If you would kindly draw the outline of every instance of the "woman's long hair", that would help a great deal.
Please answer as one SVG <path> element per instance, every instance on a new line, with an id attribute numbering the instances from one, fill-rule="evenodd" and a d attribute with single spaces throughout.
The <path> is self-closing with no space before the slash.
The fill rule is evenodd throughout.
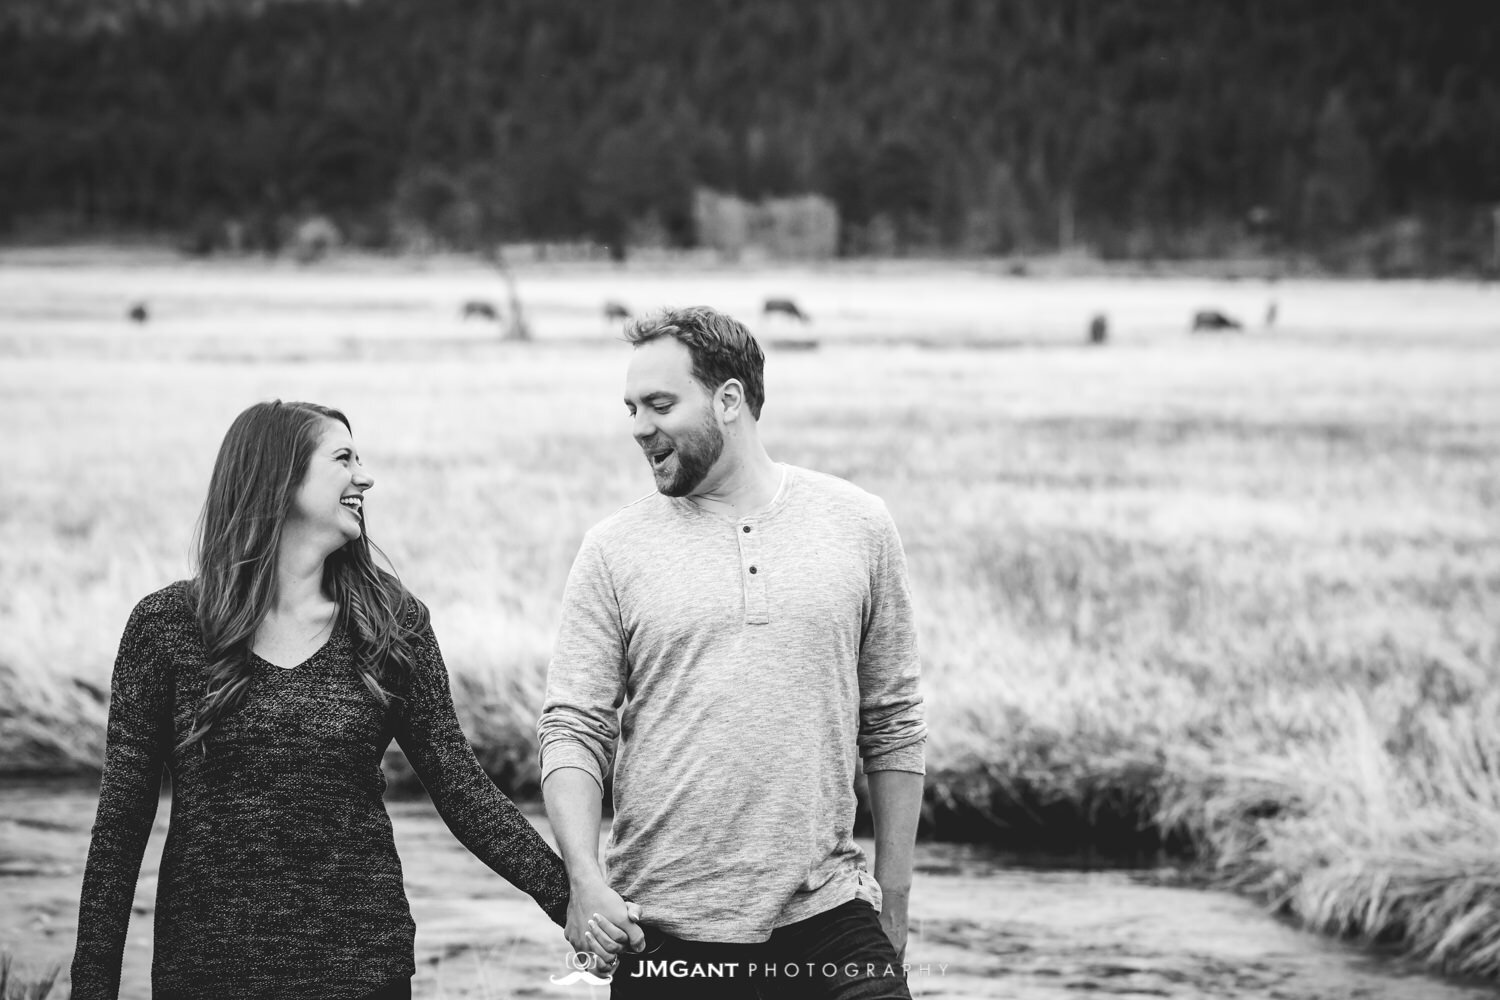
<path id="1" fill-rule="evenodd" d="M 249 654 L 253 637 L 274 602 L 279 546 L 287 518 L 328 419 L 350 426 L 345 415 L 336 410 L 313 403 L 275 401 L 253 405 L 235 419 L 221 445 L 198 526 L 198 574 L 193 584 L 197 616 L 207 651 L 208 679 L 191 731 L 178 750 L 204 743 L 216 724 L 241 706 L 254 673 Z M 394 574 L 374 564 L 372 547 L 364 532 L 324 560 L 323 589 L 338 605 L 338 618 L 354 649 L 354 664 L 373 696 L 384 706 L 391 702 L 390 688 L 405 680 L 412 668 L 411 636 L 427 623 L 426 609 L 409 594 Z M 403 624 L 410 610 L 416 617 Z"/>

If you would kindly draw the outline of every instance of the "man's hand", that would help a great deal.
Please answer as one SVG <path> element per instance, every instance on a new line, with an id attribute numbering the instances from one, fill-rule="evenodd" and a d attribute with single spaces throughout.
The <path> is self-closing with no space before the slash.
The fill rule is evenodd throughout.
<path id="1" fill-rule="evenodd" d="M 879 915 L 879 921 L 883 931 L 891 942 L 899 961 L 904 961 L 908 934 L 908 913 L 909 891 L 890 891 L 883 894 L 881 911 Z"/>
<path id="2" fill-rule="evenodd" d="M 574 952 L 595 955 L 604 967 L 612 967 L 618 960 L 618 953 L 626 947 L 635 952 L 644 949 L 645 937 L 637 922 L 641 910 L 634 903 L 628 904 L 595 873 L 588 873 L 585 877 L 572 880 L 565 935 Z"/>
<path id="3" fill-rule="evenodd" d="M 635 950 L 644 949 L 644 935 L 637 924 L 640 908 L 626 902 L 606 884 L 598 858 L 601 804 L 599 784 L 590 773 L 569 766 L 553 771 L 543 782 L 544 800 L 569 877 L 570 897 L 565 927 L 565 936 L 575 953 L 595 955 L 605 968 L 611 968 L 621 948 L 628 946 Z M 596 931 L 590 928 L 590 920 L 596 920 Z"/>

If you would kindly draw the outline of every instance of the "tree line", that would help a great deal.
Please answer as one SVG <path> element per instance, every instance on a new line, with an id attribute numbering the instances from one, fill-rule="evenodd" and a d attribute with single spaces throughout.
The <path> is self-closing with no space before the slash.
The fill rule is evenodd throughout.
<path id="1" fill-rule="evenodd" d="M 1396 227 L 1417 232 L 1429 267 L 1464 270 L 1489 264 L 1500 184 L 1500 24 L 1484 4 L 1390 0 L 1111 0 L 819 0 L 641 0 L 377 0 L 246 4 L 136 0 L 103 24 L 12 16 L 0 25 L 0 232 L 188 231 L 205 219 L 236 218 L 270 244 L 277 220 L 314 211 L 332 216 L 357 243 L 388 247 L 416 228 L 456 247 L 503 240 L 693 241 L 693 193 L 701 187 L 753 199 L 818 192 L 838 206 L 841 253 L 1012 253 L 1086 247 L 1107 256 L 1135 258 L 1267 250 L 1335 251 Z"/>

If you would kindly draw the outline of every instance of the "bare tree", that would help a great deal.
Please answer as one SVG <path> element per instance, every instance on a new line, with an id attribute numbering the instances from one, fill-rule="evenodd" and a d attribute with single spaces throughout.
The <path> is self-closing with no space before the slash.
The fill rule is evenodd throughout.
<path id="1" fill-rule="evenodd" d="M 483 256 L 500 274 L 506 285 L 509 307 L 502 320 L 504 332 L 503 339 L 528 342 L 532 339 L 530 328 L 525 319 L 521 300 L 513 273 L 505 261 L 503 255 L 497 246 L 491 245 L 485 251 Z"/>

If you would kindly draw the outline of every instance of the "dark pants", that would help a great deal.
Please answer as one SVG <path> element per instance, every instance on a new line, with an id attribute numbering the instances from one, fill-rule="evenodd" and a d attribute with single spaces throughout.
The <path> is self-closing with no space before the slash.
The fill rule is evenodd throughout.
<path id="1" fill-rule="evenodd" d="M 361 1000 L 412 1000 L 411 978 L 401 978 L 387 983 L 376 990 L 365 995 Z"/>
<path id="2" fill-rule="evenodd" d="M 757 1000 L 771 998 L 846 1000 L 910 1000 L 911 995 L 893 947 L 880 926 L 874 908 L 861 900 L 853 900 L 829 911 L 773 931 L 770 941 L 754 944 L 729 944 L 689 941 L 648 931 L 648 952 L 638 955 L 624 954 L 612 980 L 611 1000 L 714 998 L 718 1000 Z"/>

